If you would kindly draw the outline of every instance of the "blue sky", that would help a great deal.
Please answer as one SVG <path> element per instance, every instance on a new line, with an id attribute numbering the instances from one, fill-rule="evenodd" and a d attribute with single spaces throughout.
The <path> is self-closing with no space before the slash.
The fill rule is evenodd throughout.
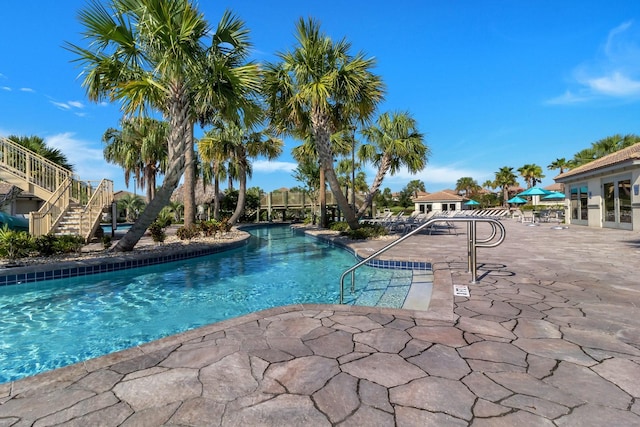
<path id="1" fill-rule="evenodd" d="M 402 110 L 412 113 L 432 152 L 427 167 L 415 176 L 404 172 L 384 179 L 383 186 L 398 192 L 411 179 L 423 180 L 429 192 L 454 187 L 458 178 L 469 175 L 481 184 L 503 166 L 518 168 L 532 162 L 545 168 L 544 186 L 552 183 L 557 171 L 546 171 L 546 166 L 560 156 L 568 159 L 597 140 L 618 133 L 640 134 L 640 4 L 637 0 L 597 1 L 524 0 L 520 1 L 397 0 L 392 3 L 375 0 L 275 1 L 201 1 L 199 8 L 214 26 L 226 8 L 235 12 L 250 27 L 256 61 L 273 61 L 275 52 L 287 50 L 294 45 L 294 23 L 301 17 L 313 17 L 321 22 L 322 30 L 336 40 L 345 37 L 352 43 L 354 54 L 361 50 L 378 60 L 374 71 L 383 77 L 388 93 L 378 112 Z M 88 101 L 78 77 L 80 71 L 71 53 L 61 48 L 66 41 L 83 45 L 76 13 L 86 4 L 83 0 L 56 2 L 27 0 L 3 4 L 3 34 L 0 46 L 0 135 L 37 135 L 66 154 L 83 180 L 112 178 L 117 189 L 125 189 L 122 170 L 103 161 L 101 136 L 108 127 L 117 127 L 121 115 L 116 105 L 99 105 Z M 298 185 L 290 174 L 295 165 L 289 152 L 299 143 L 287 139 L 283 155 L 274 162 L 256 161 L 249 186 L 258 186 L 267 191 Z M 365 170 L 370 183 L 376 172 L 368 166 Z"/>

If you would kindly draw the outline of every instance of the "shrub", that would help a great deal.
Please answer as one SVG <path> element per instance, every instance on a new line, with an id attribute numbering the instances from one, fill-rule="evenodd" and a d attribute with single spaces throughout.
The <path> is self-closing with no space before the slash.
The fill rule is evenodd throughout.
<path id="1" fill-rule="evenodd" d="M 197 226 L 196 225 L 192 225 L 188 227 L 183 226 L 179 228 L 176 232 L 176 235 L 179 239 L 184 240 L 189 240 L 199 235 L 199 231 Z"/>
<path id="2" fill-rule="evenodd" d="M 330 230 L 343 232 L 349 230 L 350 230 L 348 224 L 345 222 L 341 221 L 339 222 L 334 222 L 329 225 Z"/>
<path id="3" fill-rule="evenodd" d="M 103 245 L 104 248 L 107 249 L 111 246 L 112 241 L 112 237 L 106 234 L 102 236 L 101 241 Z"/>
<path id="4" fill-rule="evenodd" d="M 84 238 L 78 235 L 63 235 L 57 237 L 54 246 L 55 253 L 65 253 L 80 252 L 85 243 Z"/>
<path id="5" fill-rule="evenodd" d="M 55 235 L 49 234 L 39 236 L 34 239 L 34 248 L 40 256 L 49 256 L 53 255 L 57 253 L 56 243 L 58 239 Z"/>
<path id="6" fill-rule="evenodd" d="M 157 220 L 156 219 L 148 228 L 148 229 L 154 242 L 162 242 L 164 241 L 166 237 L 165 228 L 162 224 L 162 223 Z"/>
<path id="7" fill-rule="evenodd" d="M 218 221 L 214 220 L 210 220 L 206 221 L 203 221 L 198 224 L 198 228 L 200 232 L 203 236 L 208 237 L 215 235 L 215 234 L 218 230 Z"/>
<path id="8" fill-rule="evenodd" d="M 19 258 L 27 257 L 33 249 L 33 239 L 26 231 L 20 231 L 10 230 L 6 224 L 0 230 L 0 256 L 8 259 L 14 261 Z"/>
<path id="9" fill-rule="evenodd" d="M 347 236 L 354 240 L 358 240 L 372 238 L 387 235 L 388 233 L 387 229 L 383 226 L 378 224 L 373 224 L 371 225 L 365 225 L 355 230 L 348 230 L 341 232 L 341 235 Z"/>

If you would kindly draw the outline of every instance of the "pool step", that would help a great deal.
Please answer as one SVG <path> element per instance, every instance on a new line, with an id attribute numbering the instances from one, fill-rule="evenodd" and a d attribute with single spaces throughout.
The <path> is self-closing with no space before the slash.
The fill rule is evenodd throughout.
<path id="1" fill-rule="evenodd" d="M 345 296 L 345 303 L 353 305 L 379 307 L 402 308 L 409 294 L 413 289 L 412 283 L 417 284 L 428 285 L 433 282 L 433 273 L 429 270 L 394 270 L 391 278 L 381 279 L 374 277 L 363 287 L 358 286 L 354 295 L 347 292 Z M 424 311 L 428 306 L 428 299 L 422 298 L 419 304 Z"/>

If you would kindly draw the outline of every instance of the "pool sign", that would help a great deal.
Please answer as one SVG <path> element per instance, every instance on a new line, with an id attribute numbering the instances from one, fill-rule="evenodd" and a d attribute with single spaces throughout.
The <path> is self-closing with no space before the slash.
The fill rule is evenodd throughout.
<path id="1" fill-rule="evenodd" d="M 468 286 L 464 285 L 453 285 L 454 289 L 454 296 L 457 296 L 470 297 Z"/>

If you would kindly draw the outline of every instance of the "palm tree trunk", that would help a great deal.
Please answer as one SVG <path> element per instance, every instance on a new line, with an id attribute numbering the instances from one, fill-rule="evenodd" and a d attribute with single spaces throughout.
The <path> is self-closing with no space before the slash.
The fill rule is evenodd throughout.
<path id="1" fill-rule="evenodd" d="M 366 210 L 370 205 L 375 195 L 379 190 L 382 184 L 383 180 L 391 165 L 391 160 L 389 155 L 385 154 L 381 160 L 379 168 L 375 178 L 370 189 L 369 193 L 366 197 L 364 203 L 360 207 L 356 215 L 358 219 L 365 214 Z"/>
<path id="2" fill-rule="evenodd" d="M 184 176 L 183 192 L 184 214 L 184 226 L 189 227 L 195 223 L 195 213 L 196 209 L 195 198 L 195 184 L 196 180 L 195 173 L 195 157 L 193 131 L 193 124 L 191 124 L 185 155 L 185 160 L 186 166 Z"/>
<path id="3" fill-rule="evenodd" d="M 220 199 L 219 195 L 220 191 L 220 183 L 219 181 L 217 167 L 214 170 L 215 175 L 214 176 L 214 211 L 213 216 L 215 220 L 219 220 L 220 218 Z"/>
<path id="4" fill-rule="evenodd" d="M 328 226 L 327 216 L 326 201 L 326 185 L 324 168 L 320 164 L 320 176 L 319 193 L 320 215 L 320 226 L 324 228 Z"/>
<path id="5" fill-rule="evenodd" d="M 234 225 L 241 216 L 244 210 L 245 201 L 246 195 L 246 159 L 241 159 L 239 167 L 239 183 L 238 196 L 236 208 L 234 212 L 229 220 L 229 224 Z"/>
<path id="6" fill-rule="evenodd" d="M 185 171 L 185 152 L 191 128 L 189 117 L 189 107 L 187 95 L 181 82 L 174 82 L 170 88 L 169 116 L 170 130 L 168 141 L 168 167 L 161 187 L 129 230 L 118 242 L 112 250 L 119 252 L 126 252 L 132 250 L 144 234 L 149 225 L 156 219 L 161 209 L 169 203 L 171 195 L 177 186 L 180 178 Z"/>
<path id="7" fill-rule="evenodd" d="M 313 123 L 313 127 L 316 144 L 321 164 L 321 170 L 324 169 L 325 177 L 329 185 L 338 205 L 342 211 L 349 226 L 353 231 L 360 226 L 354 211 L 343 193 L 335 172 L 333 165 L 333 155 L 331 150 L 330 135 L 328 128 L 328 118 L 317 115 L 313 115 L 312 119 Z"/>

